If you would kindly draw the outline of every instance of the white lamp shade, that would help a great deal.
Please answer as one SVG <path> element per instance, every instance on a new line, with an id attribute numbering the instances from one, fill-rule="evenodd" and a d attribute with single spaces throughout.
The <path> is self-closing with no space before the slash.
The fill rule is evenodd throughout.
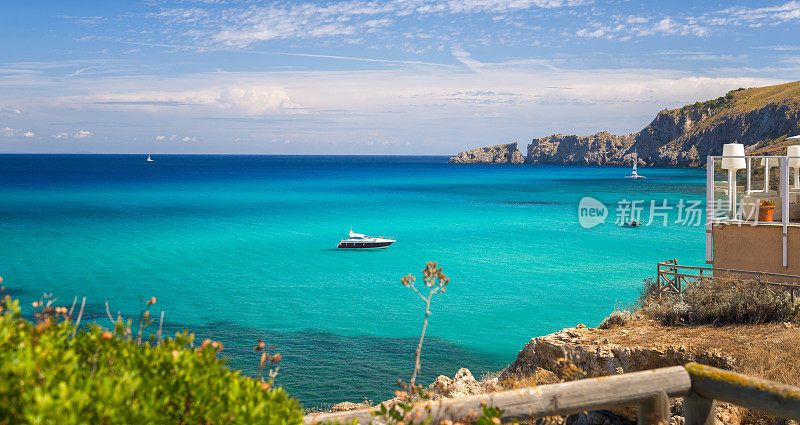
<path id="1" fill-rule="evenodd" d="M 762 158 L 761 161 L 761 166 L 767 166 L 771 168 L 780 166 L 780 158 Z"/>
<path id="2" fill-rule="evenodd" d="M 788 161 L 789 163 L 789 167 L 794 168 L 800 168 L 800 145 L 794 145 L 787 147 L 787 156 L 789 157 Z"/>
<path id="3" fill-rule="evenodd" d="M 733 170 L 742 169 L 746 168 L 746 164 L 744 146 L 738 143 L 731 143 L 727 144 L 724 144 L 723 148 L 721 169 Z"/>

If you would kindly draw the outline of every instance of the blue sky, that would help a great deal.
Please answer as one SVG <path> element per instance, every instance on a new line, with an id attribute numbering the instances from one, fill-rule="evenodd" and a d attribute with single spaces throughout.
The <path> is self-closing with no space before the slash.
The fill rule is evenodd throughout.
<path id="1" fill-rule="evenodd" d="M 532 138 L 558 133 L 585 135 L 605 130 L 617 133 L 637 132 L 660 110 L 719 96 L 731 89 L 799 80 L 800 60 L 800 1 L 725 2 L 537 0 L 405 0 L 286 2 L 219 0 L 77 1 L 5 1 L 0 7 L 0 152 L 366 154 L 453 154 L 466 148 L 518 141 L 522 149 Z"/>

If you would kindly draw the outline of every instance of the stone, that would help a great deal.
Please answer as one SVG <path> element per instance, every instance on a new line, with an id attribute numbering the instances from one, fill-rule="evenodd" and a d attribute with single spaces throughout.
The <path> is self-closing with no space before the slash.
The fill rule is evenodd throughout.
<path id="1" fill-rule="evenodd" d="M 458 370 L 453 379 L 441 374 L 427 389 L 431 394 L 446 398 L 458 398 L 473 395 L 477 395 L 500 390 L 500 387 L 496 379 L 485 382 L 481 382 L 477 381 L 469 370 L 470 369 L 462 368 Z"/>
<path id="2" fill-rule="evenodd" d="M 345 401 L 337 404 L 332 407 L 330 411 L 333 412 L 342 412 L 355 410 L 372 407 L 365 403 L 354 403 Z"/>
<path id="3" fill-rule="evenodd" d="M 565 425 L 633 425 L 636 423 L 625 417 L 606 411 L 592 411 L 566 417 Z"/>

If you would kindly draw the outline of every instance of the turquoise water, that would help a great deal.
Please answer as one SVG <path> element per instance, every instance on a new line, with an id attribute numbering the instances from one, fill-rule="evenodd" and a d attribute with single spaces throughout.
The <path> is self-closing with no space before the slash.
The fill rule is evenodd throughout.
<path id="1" fill-rule="evenodd" d="M 310 407 L 338 401 L 389 398 L 398 377 L 408 379 L 424 310 L 423 302 L 399 283 L 402 276 L 420 271 L 427 261 L 437 260 L 451 280 L 446 293 L 433 299 L 431 321 L 423 353 L 423 381 L 469 366 L 475 375 L 504 368 L 530 338 L 579 323 L 596 326 L 617 303 L 633 303 L 643 279 L 654 275 L 656 262 L 674 258 L 685 264 L 701 265 L 704 253 L 703 227 L 676 226 L 677 209 L 671 208 L 670 224 L 629 229 L 613 225 L 615 204 L 622 199 L 677 203 L 679 199 L 702 200 L 705 180 L 703 170 L 642 168 L 646 181 L 623 180 L 629 169 L 612 167 L 477 165 L 449 165 L 444 157 L 408 157 L 154 156 L 155 163 L 146 163 L 143 156 L 109 155 L 1 155 L 0 160 L 0 273 L 5 285 L 28 305 L 47 291 L 69 305 L 75 296 L 87 296 L 89 319 L 108 326 L 103 303 L 130 316 L 138 312 L 140 297 L 156 296 L 170 332 L 183 329 L 224 342 L 231 366 L 250 374 L 258 361 L 251 349 L 258 337 L 278 346 L 284 360 L 277 382 Z M 334 249 L 350 228 L 357 232 L 395 237 L 398 242 L 386 250 L 348 251 Z M 578 225 L 577 204 L 586 195 L 610 205 L 610 221 L 589 230 Z"/>

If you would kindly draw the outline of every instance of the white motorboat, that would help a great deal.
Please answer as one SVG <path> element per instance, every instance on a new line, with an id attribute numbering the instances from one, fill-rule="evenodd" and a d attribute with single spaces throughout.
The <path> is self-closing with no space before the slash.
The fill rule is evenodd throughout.
<path id="1" fill-rule="evenodd" d="M 381 237 L 373 237 L 362 234 L 354 233 L 351 229 L 348 238 L 340 241 L 337 248 L 385 248 L 396 241 L 393 239 Z"/>

